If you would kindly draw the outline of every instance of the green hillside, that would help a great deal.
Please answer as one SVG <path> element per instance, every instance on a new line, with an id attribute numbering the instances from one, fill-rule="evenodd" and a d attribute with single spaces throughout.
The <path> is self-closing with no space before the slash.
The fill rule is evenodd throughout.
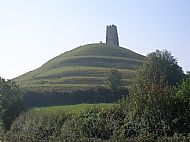
<path id="1" fill-rule="evenodd" d="M 142 64 L 144 58 L 145 57 L 132 51 L 124 48 L 102 43 L 98 44 L 90 44 L 78 47 L 70 51 L 68 51 L 52 59 L 43 65 L 39 68 L 33 71 L 29 72 L 14 79 L 22 88 L 32 90 L 42 90 L 47 91 L 52 90 L 61 91 L 83 89 L 96 88 L 102 86 L 104 82 L 104 74 L 111 68 L 117 68 L 123 75 L 126 86 L 130 86 L 131 80 L 134 76 L 137 68 Z"/>

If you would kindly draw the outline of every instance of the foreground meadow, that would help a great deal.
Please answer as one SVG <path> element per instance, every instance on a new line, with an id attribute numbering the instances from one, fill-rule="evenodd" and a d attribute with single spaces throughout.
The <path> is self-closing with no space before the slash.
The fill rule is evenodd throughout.
<path id="1" fill-rule="evenodd" d="M 29 113 L 55 113 L 62 112 L 70 114 L 77 114 L 83 111 L 85 111 L 91 109 L 104 109 L 110 107 L 117 104 L 112 103 L 100 103 L 98 104 L 84 104 L 68 105 L 59 106 L 45 107 L 37 107 L 30 110 Z"/>

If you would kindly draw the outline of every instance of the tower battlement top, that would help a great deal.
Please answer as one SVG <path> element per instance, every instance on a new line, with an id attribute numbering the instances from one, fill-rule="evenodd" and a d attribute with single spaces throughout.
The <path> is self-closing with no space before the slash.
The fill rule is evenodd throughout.
<path id="1" fill-rule="evenodd" d="M 117 26 L 113 25 L 107 25 L 106 30 L 106 43 L 111 44 L 118 46 L 119 46 L 119 42 L 117 30 Z"/>

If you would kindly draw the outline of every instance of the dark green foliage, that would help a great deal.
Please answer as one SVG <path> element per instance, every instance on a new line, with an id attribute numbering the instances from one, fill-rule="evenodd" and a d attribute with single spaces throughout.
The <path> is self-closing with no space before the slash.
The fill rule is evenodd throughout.
<path id="1" fill-rule="evenodd" d="M 113 91 L 116 91 L 121 89 L 124 85 L 124 83 L 122 75 L 117 69 L 110 69 L 105 75 L 105 83 L 108 88 Z"/>
<path id="2" fill-rule="evenodd" d="M 107 140 L 111 141 L 114 136 L 116 135 L 117 131 L 119 128 L 123 123 L 125 116 L 122 109 L 121 110 L 119 106 L 114 106 L 114 107 L 101 110 L 99 109 L 91 109 L 87 111 L 82 112 L 74 118 L 71 120 L 67 121 L 65 126 L 62 128 L 63 132 L 60 137 L 60 140 L 67 139 L 69 139 L 75 141 L 78 139 L 86 139 L 103 140 Z M 68 135 L 68 133 L 69 132 L 73 135 Z"/>
<path id="3" fill-rule="evenodd" d="M 182 69 L 177 63 L 176 59 L 167 51 L 166 50 L 162 51 L 156 50 L 156 51 L 149 54 L 144 62 L 142 67 L 140 67 L 139 72 L 138 70 L 137 76 L 134 82 L 134 88 L 133 90 L 135 94 L 149 94 L 149 91 L 151 91 L 153 86 L 152 85 L 156 84 L 163 85 L 159 87 L 161 87 L 167 85 L 177 85 L 181 81 L 183 80 L 185 76 L 182 70 Z"/>
<path id="4" fill-rule="evenodd" d="M 176 133 L 183 134 L 188 134 L 190 131 L 190 124 L 188 121 L 190 118 L 190 108 L 188 104 L 179 99 L 169 90 L 171 89 L 161 88 L 165 91 L 159 91 L 162 93 L 149 94 L 151 95 L 133 96 L 133 101 L 132 110 L 133 116 L 132 114 L 133 123 L 136 128 L 135 136 L 137 135 L 146 134 L 151 135 L 155 137 L 170 136 L 172 136 Z"/>
<path id="5" fill-rule="evenodd" d="M 68 112 L 66 113 L 62 111 L 58 112 L 59 111 L 51 112 L 31 112 L 20 115 L 16 120 L 12 126 L 10 131 L 6 134 L 6 141 L 23 142 L 39 142 L 48 141 L 52 142 L 57 141 L 97 141 L 110 140 L 117 135 L 117 130 L 123 123 L 125 116 L 122 109 L 118 106 L 112 106 L 114 107 L 104 108 L 105 109 L 99 108 L 92 108 L 88 110 L 81 112 L 71 116 Z"/>
<path id="6" fill-rule="evenodd" d="M 79 90 L 70 92 L 27 92 L 25 93 L 23 99 L 26 107 L 36 107 L 60 105 L 72 104 L 87 103 L 110 103 L 116 101 L 124 96 L 127 96 L 128 94 L 128 90 L 126 89 L 125 88 L 113 93 L 111 90 L 103 88 L 101 88 L 94 90 L 94 89 L 82 91 L 83 90 Z"/>
<path id="7" fill-rule="evenodd" d="M 0 122 L 0 142 L 3 141 L 4 132 L 3 127 L 3 123 L 1 119 Z"/>
<path id="8" fill-rule="evenodd" d="M 190 71 L 187 71 L 185 75 L 185 79 L 186 79 L 190 78 Z"/>
<path id="9" fill-rule="evenodd" d="M 155 106 L 159 104 L 155 99 L 152 103 L 150 99 L 146 100 L 147 98 L 137 102 L 137 98 L 130 96 L 123 100 L 120 105 L 113 106 L 103 109 L 98 108 L 94 108 L 77 113 L 75 115 L 71 115 L 67 113 L 57 111 L 49 112 L 50 111 L 43 112 L 35 111 L 32 113 L 27 113 L 22 115 L 15 121 L 6 137 L 8 141 L 12 141 L 19 142 L 24 141 L 28 142 L 53 141 L 111 141 L 135 141 L 139 142 L 144 141 L 167 142 L 174 141 L 184 141 L 184 142 L 188 140 L 189 126 L 190 126 L 189 121 L 190 117 L 189 116 L 190 112 L 188 111 L 189 107 L 188 103 L 185 103 L 177 97 L 172 95 L 173 91 L 169 91 L 165 90 L 163 95 L 159 100 L 162 103 L 158 106 Z M 164 95 L 168 95 L 165 99 Z M 176 90 L 174 88 L 174 93 Z M 157 102 L 156 105 L 153 104 Z"/>
<path id="10" fill-rule="evenodd" d="M 170 53 L 166 51 L 162 52 L 161 51 L 157 51 L 148 55 L 143 65 L 139 70 L 132 89 L 131 93 L 129 97 L 131 102 L 129 113 L 131 113 L 132 126 L 134 130 L 131 137 L 135 137 L 144 136 L 153 137 L 153 139 L 157 139 L 159 137 L 172 137 L 175 133 L 180 134 L 188 134 L 190 131 L 190 124 L 188 121 L 190 118 L 190 106 L 182 99 L 176 96 L 177 89 L 171 86 L 176 85 L 184 78 L 183 72 L 173 57 Z"/>
<path id="11" fill-rule="evenodd" d="M 39 142 L 56 141 L 57 136 L 59 136 L 61 131 L 61 129 L 64 123 L 67 119 L 70 119 L 70 115 L 65 113 L 62 111 L 55 113 L 42 113 L 44 112 L 38 113 L 29 113 L 23 114 L 17 118 L 13 125 L 12 126 L 11 130 L 6 134 L 6 141 L 11 142 Z"/>
<path id="12" fill-rule="evenodd" d="M 182 84 L 177 88 L 179 88 L 177 93 L 177 97 L 178 97 L 184 101 L 185 102 L 189 103 L 190 106 L 190 78 L 187 78 L 187 79 L 182 82 Z"/>
<path id="13" fill-rule="evenodd" d="M 0 79 L 0 119 L 2 122 L 3 127 L 5 131 L 10 129 L 12 123 L 15 118 L 19 115 L 22 110 L 23 112 L 24 107 L 22 102 L 22 98 L 20 93 L 19 88 L 15 83 L 9 80 L 7 81 L 1 78 Z"/>

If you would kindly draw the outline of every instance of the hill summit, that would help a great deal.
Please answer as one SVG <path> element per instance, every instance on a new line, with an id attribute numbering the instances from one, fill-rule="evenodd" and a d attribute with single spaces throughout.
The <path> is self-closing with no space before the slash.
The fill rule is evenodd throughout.
<path id="1" fill-rule="evenodd" d="M 64 53 L 50 60 L 39 68 L 33 71 L 27 73 L 16 78 L 15 81 L 23 88 L 32 89 L 49 90 L 53 89 L 60 90 L 81 89 L 92 88 L 103 85 L 104 81 L 104 74 L 111 68 L 116 68 L 122 73 L 126 83 L 126 86 L 129 86 L 133 77 L 134 77 L 136 69 L 141 65 L 144 58 L 145 57 L 134 52 L 124 48 L 109 44 L 100 43 L 98 44 L 90 44 L 78 47 L 70 51 Z"/>
<path id="2" fill-rule="evenodd" d="M 83 90 L 85 89 L 96 88 L 104 85 L 104 77 L 106 72 L 111 68 L 115 68 L 119 70 L 123 75 L 124 80 L 126 86 L 130 86 L 132 80 L 135 75 L 136 70 L 142 63 L 145 57 L 128 49 L 124 48 L 118 46 L 119 44 L 116 26 L 107 26 L 106 41 L 108 43 L 100 43 L 90 44 L 78 47 L 72 50 L 66 52 L 50 60 L 39 68 L 33 71 L 31 71 L 14 79 L 22 88 L 29 90 L 40 90 L 49 91 L 53 90 L 60 91 Z"/>

